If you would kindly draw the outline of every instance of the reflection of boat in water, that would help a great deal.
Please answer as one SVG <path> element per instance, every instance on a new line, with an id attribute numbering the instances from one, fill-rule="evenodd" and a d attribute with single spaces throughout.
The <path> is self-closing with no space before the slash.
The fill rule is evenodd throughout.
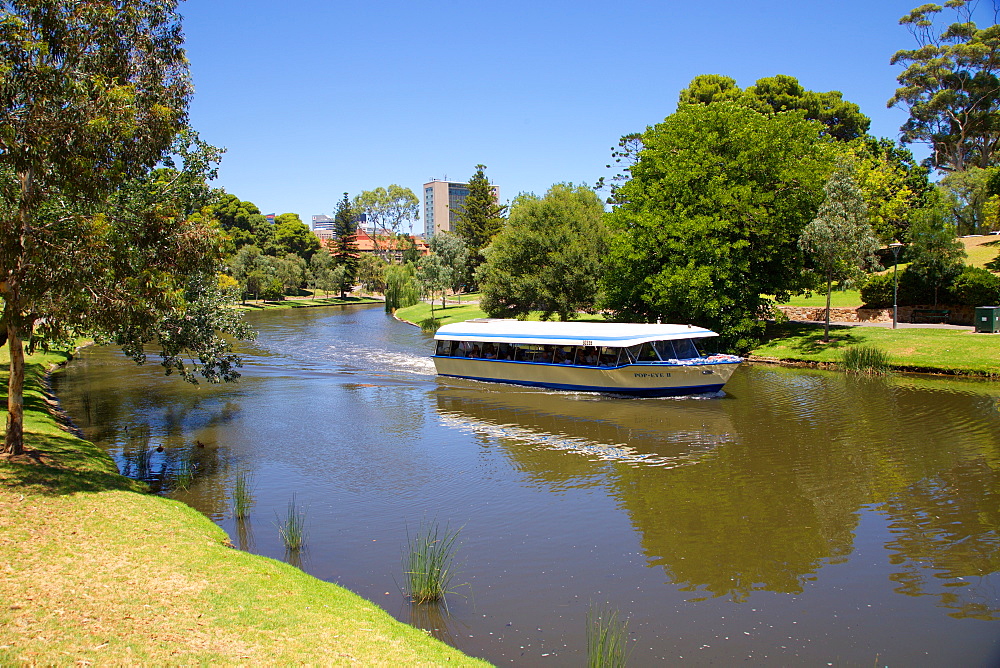
<path id="1" fill-rule="evenodd" d="M 719 445 L 732 440 L 731 424 L 722 401 L 697 399 L 663 400 L 654 404 L 600 395 L 551 392 L 535 389 L 497 386 L 484 392 L 484 385 L 459 379 L 441 379 L 435 393 L 438 414 L 444 425 L 508 443 L 519 443 L 546 451 L 567 451 L 581 454 L 592 460 L 606 460 L 651 466 L 672 467 L 696 462 Z M 555 468 L 567 465 L 557 459 L 550 462 Z"/>
<path id="2" fill-rule="evenodd" d="M 695 344 L 695 340 L 718 336 L 715 332 L 690 325 L 560 322 L 533 322 L 510 320 L 479 319 L 443 326 L 435 334 L 436 346 L 433 358 L 438 375 L 566 390 L 601 392 L 652 397 L 708 393 L 720 391 L 742 359 L 731 355 L 702 355 Z"/>

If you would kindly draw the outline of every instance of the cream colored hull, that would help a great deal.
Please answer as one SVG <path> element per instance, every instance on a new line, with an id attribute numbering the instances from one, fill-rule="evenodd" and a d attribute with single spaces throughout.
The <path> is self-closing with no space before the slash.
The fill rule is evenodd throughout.
<path id="1" fill-rule="evenodd" d="M 650 364 L 635 364 L 614 368 L 588 367 L 433 356 L 438 375 L 566 390 L 603 392 L 644 396 L 667 396 L 708 393 L 721 390 L 740 362 L 714 362 L 686 365 Z"/>

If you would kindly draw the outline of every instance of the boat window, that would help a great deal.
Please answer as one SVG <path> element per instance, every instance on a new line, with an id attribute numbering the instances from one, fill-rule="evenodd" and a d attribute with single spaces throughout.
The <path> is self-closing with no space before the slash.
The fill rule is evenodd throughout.
<path id="1" fill-rule="evenodd" d="M 699 352 L 692 339 L 679 339 L 673 341 L 674 348 L 677 354 L 676 359 L 691 359 L 701 357 Z"/>
<path id="2" fill-rule="evenodd" d="M 515 346 L 507 343 L 500 343 L 497 347 L 497 359 L 510 361 L 514 359 Z"/>
<path id="3" fill-rule="evenodd" d="M 575 346 L 553 346 L 553 352 L 552 363 L 557 364 L 572 364 L 575 352 Z"/>
<path id="4" fill-rule="evenodd" d="M 580 346 L 578 350 L 575 364 L 582 366 L 596 366 L 598 365 L 600 353 L 599 348 L 591 346 Z"/>
<path id="5" fill-rule="evenodd" d="M 452 356 L 452 352 L 454 345 L 458 342 L 443 340 L 437 342 L 436 354 L 439 356 Z"/>
<path id="6" fill-rule="evenodd" d="M 657 353 L 649 342 L 627 348 L 628 353 L 633 363 L 643 363 L 659 361 Z"/>
<path id="7" fill-rule="evenodd" d="M 497 352 L 496 345 L 492 343 L 488 342 L 483 344 L 482 351 L 482 358 L 487 359 L 497 359 Z"/>
<path id="8" fill-rule="evenodd" d="M 606 367 L 617 366 L 619 362 L 619 354 L 622 349 L 614 347 L 603 347 L 600 349 L 599 360 L 599 366 Z"/>
<path id="9" fill-rule="evenodd" d="M 657 353 L 661 361 L 668 361 L 672 359 L 678 359 L 675 351 L 671 342 L 666 340 L 652 342 L 653 348 Z"/>

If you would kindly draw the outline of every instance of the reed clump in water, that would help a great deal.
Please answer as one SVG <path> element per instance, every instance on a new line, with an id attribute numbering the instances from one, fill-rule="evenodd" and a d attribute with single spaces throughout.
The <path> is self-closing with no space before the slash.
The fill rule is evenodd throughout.
<path id="1" fill-rule="evenodd" d="M 888 353 L 884 350 L 875 346 L 867 345 L 851 346 L 843 351 L 842 364 L 846 370 L 856 373 L 870 375 L 884 375 L 890 372 L 891 367 Z"/>
<path id="2" fill-rule="evenodd" d="M 174 476 L 175 487 L 180 490 L 185 491 L 191 486 L 195 473 L 195 465 L 191 456 L 188 455 L 181 458 L 177 463 Z"/>
<path id="3" fill-rule="evenodd" d="M 455 551 L 458 545 L 457 541 L 460 530 L 451 531 L 447 525 L 443 528 L 435 521 L 422 524 L 416 535 L 411 537 L 407 531 L 408 542 L 407 551 L 404 555 L 405 594 L 415 603 L 427 603 L 443 601 L 447 593 L 453 593 L 451 587 L 455 575 L 454 564 Z"/>
<path id="4" fill-rule="evenodd" d="M 589 668 L 621 667 L 626 665 L 630 651 L 627 645 L 628 633 L 628 621 L 621 619 L 619 610 L 591 605 L 587 615 L 586 637 L 587 641 L 587 664 Z"/>
<path id="5" fill-rule="evenodd" d="M 303 547 L 305 540 L 305 521 L 306 517 L 305 510 L 297 505 L 294 493 L 288 504 L 285 518 L 278 523 L 278 531 L 286 548 L 291 551 L 298 551 Z"/>
<path id="6" fill-rule="evenodd" d="M 254 504 L 253 493 L 254 482 L 252 473 L 245 469 L 239 469 L 236 474 L 232 496 L 234 515 L 236 519 L 241 520 L 245 519 L 249 516 L 250 510 Z"/>
<path id="7" fill-rule="evenodd" d="M 441 319 L 433 317 L 430 317 L 423 320 L 419 323 L 422 332 L 430 334 L 436 333 L 436 331 L 441 327 Z"/>

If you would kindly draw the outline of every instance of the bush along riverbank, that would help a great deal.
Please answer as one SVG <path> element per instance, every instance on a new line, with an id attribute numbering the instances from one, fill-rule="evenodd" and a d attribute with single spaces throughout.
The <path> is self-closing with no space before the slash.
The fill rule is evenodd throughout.
<path id="1" fill-rule="evenodd" d="M 149 494 L 144 484 L 122 477 L 109 457 L 96 446 L 67 432 L 56 418 L 55 406 L 45 389 L 46 367 L 67 361 L 68 355 L 48 354 L 29 357 L 25 393 L 25 431 L 27 454 L 14 458 L 0 456 L 0 614 L 0 665 L 138 664 L 255 664 L 398 665 L 486 665 L 395 619 L 374 604 L 338 586 L 317 579 L 285 563 L 234 550 L 223 531 L 202 514 L 179 502 Z M 6 354 L 0 354 L 0 383 L 6 388 Z"/>
<path id="2" fill-rule="evenodd" d="M 968 330 L 925 328 L 894 329 L 882 327 L 831 326 L 829 342 L 823 342 L 824 328 L 822 324 L 787 322 L 769 325 L 767 334 L 768 340 L 750 352 L 747 359 L 754 362 L 844 369 L 843 358 L 846 350 L 855 346 L 875 347 L 886 354 L 890 371 L 971 376 L 1000 379 L 1000 334 L 978 334 Z M 449 306 L 443 309 L 437 308 L 435 313 L 440 325 L 488 316 L 475 305 Z M 423 303 L 396 311 L 399 319 L 419 326 L 430 314 L 429 304 Z M 587 320 L 600 318 L 586 315 Z"/>

